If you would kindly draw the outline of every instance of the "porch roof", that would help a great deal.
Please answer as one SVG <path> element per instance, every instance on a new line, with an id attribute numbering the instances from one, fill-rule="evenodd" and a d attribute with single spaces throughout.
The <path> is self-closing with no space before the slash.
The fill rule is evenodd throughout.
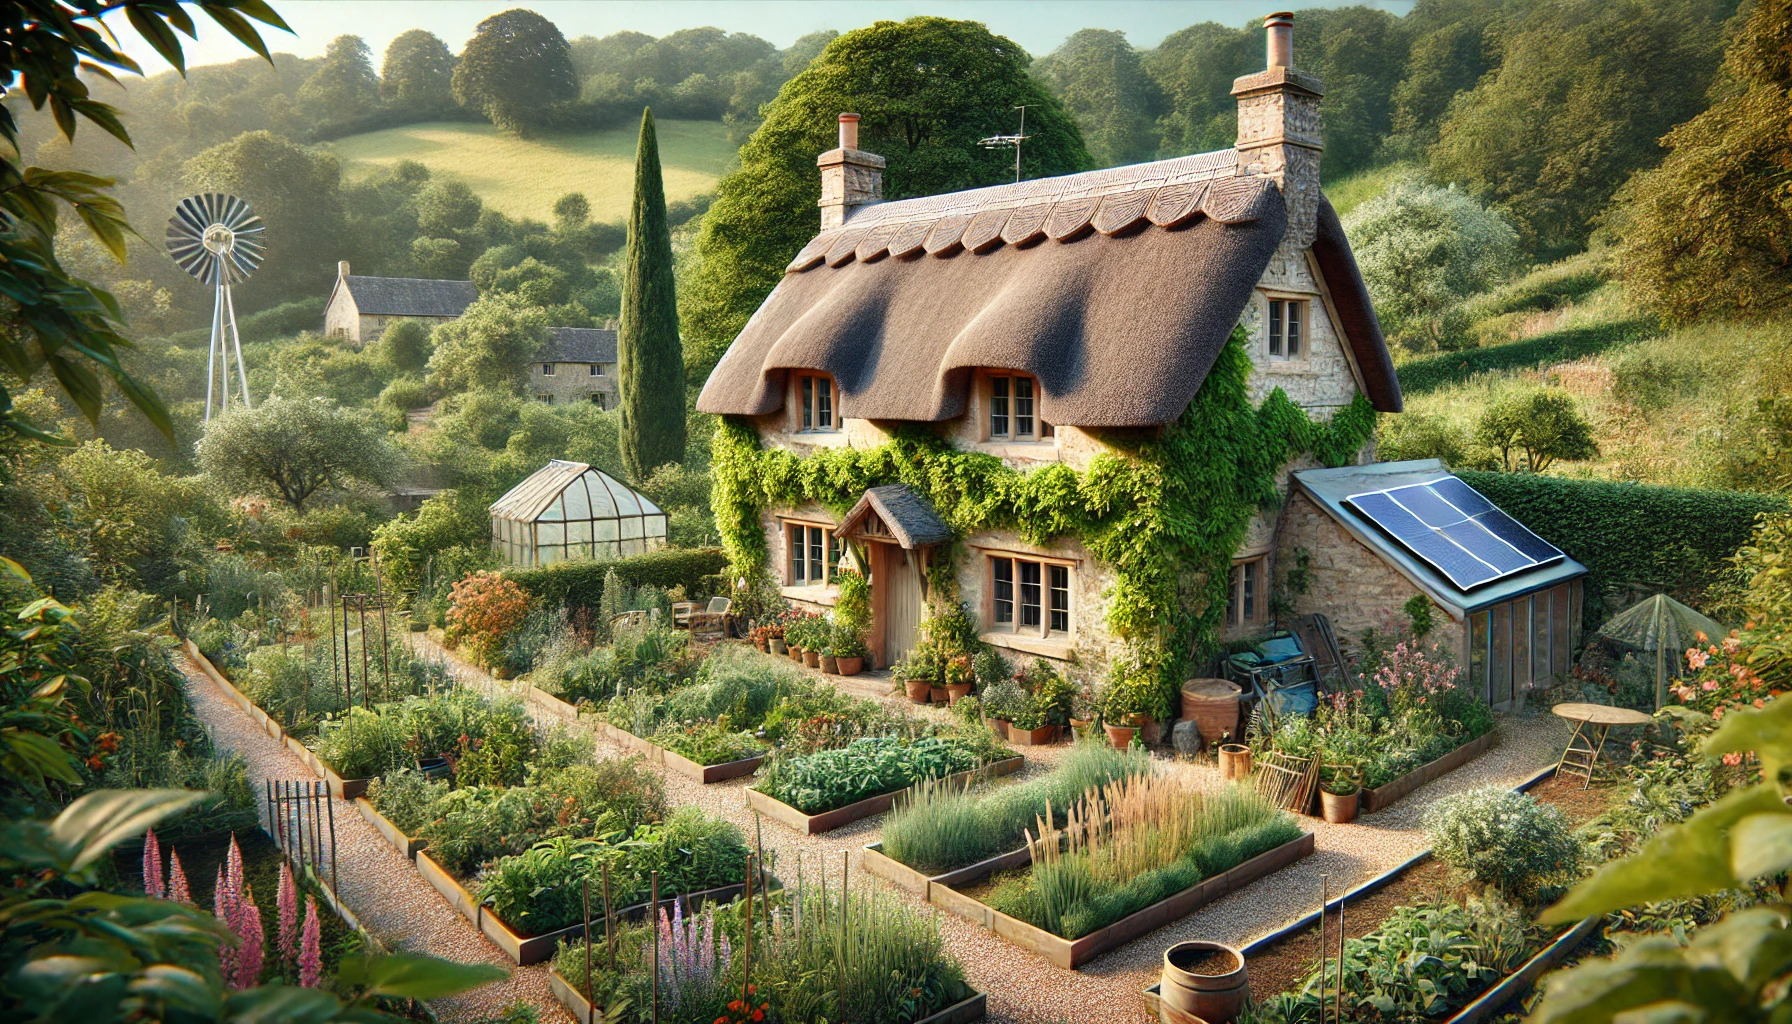
<path id="1" fill-rule="evenodd" d="M 857 504 L 845 516 L 838 530 L 843 536 L 857 527 L 867 515 L 875 513 L 904 549 L 914 549 L 952 540 L 953 530 L 940 517 L 928 500 L 904 484 L 891 484 L 868 489 Z"/>

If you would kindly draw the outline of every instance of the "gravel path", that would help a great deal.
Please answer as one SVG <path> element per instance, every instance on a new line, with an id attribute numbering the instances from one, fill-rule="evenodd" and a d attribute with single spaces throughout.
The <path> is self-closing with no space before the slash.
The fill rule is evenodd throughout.
<path id="1" fill-rule="evenodd" d="M 509 979 L 458 997 L 434 1001 L 430 1006 L 444 1024 L 488 1020 L 519 999 L 539 1008 L 543 1021 L 570 1022 L 573 1018 L 561 1008 L 550 992 L 546 964 L 519 969 L 457 912 L 361 815 L 352 801 L 335 800 L 334 811 L 338 856 L 339 896 L 370 931 L 395 951 L 426 954 L 464 962 L 493 963 L 513 971 Z M 312 780 L 314 775 L 291 751 L 264 731 L 183 653 L 176 660 L 187 681 L 187 692 L 198 716 L 208 727 L 218 745 L 242 753 L 257 789 L 264 779 Z"/>
<path id="2" fill-rule="evenodd" d="M 1139 992 L 1158 980 L 1163 949 L 1184 939 L 1209 938 L 1241 945 L 1296 919 L 1318 904 L 1322 873 L 1328 876 L 1333 894 L 1407 860 L 1427 847 L 1419 823 L 1428 805 L 1442 796 L 1483 785 L 1513 786 L 1556 760 L 1569 735 L 1564 722 L 1544 712 L 1498 716 L 1499 743 L 1484 756 L 1407 796 L 1387 810 L 1342 826 L 1302 817 L 1303 826 L 1316 834 L 1316 854 L 1074 971 L 1064 970 L 954 915 L 937 915 L 948 948 L 959 958 L 973 987 L 989 995 L 989 1020 L 1006 1024 L 1042 1024 L 1149 1021 Z M 853 880 L 869 878 L 858 865 L 861 848 L 881 838 L 882 815 L 815 836 L 801 836 L 775 821 L 756 822 L 743 794 L 752 777 L 705 785 L 658 766 L 670 805 L 695 804 L 743 827 L 751 842 L 757 823 L 766 850 L 776 852 L 776 870 L 785 881 L 794 880 L 799 859 L 808 878 L 824 866 L 833 880 L 840 876 L 843 850 L 850 857 Z M 457 678 L 491 692 L 521 693 L 523 685 L 499 681 L 440 647 L 433 635 L 419 635 L 424 650 L 446 659 Z M 888 681 L 874 675 L 828 680 L 844 689 L 932 718 L 946 718 L 945 711 L 919 707 L 891 693 Z M 1217 768 L 1210 760 L 1182 761 L 1159 755 L 1160 767 L 1216 787 L 1222 784 Z M 1069 748 L 1059 746 L 1018 748 L 1029 760 L 1020 780 L 1048 772 Z M 878 884 L 924 913 L 935 911 L 924 901 L 876 879 Z M 625 747 L 597 735 L 599 757 L 624 756 Z"/>

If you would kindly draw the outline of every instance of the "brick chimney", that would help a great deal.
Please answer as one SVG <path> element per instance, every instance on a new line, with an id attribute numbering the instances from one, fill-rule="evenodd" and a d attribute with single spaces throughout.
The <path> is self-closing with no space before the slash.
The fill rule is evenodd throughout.
<path id="1" fill-rule="evenodd" d="M 821 228 L 825 230 L 839 227 L 846 223 L 858 208 L 882 201 L 882 173 L 887 161 L 881 156 L 857 149 L 860 114 L 843 112 L 839 117 L 839 147 L 818 156 L 817 163 L 821 171 L 821 197 L 818 203 L 821 213 Z"/>
<path id="2" fill-rule="evenodd" d="M 1319 108 L 1322 92 L 1319 78 L 1293 67 L 1292 46 L 1293 14 L 1284 12 L 1265 17 L 1267 59 L 1264 71 L 1236 78 L 1231 93 L 1238 99 L 1238 173 L 1270 177 L 1282 190 L 1289 214 L 1285 248 L 1298 250 L 1309 247 L 1314 239 L 1320 191 L 1321 122 Z"/>

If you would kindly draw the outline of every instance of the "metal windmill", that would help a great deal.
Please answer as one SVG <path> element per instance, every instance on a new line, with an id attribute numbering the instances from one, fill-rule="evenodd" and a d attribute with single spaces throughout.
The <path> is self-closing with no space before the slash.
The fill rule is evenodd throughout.
<path id="1" fill-rule="evenodd" d="M 260 263 L 265 251 L 265 225 L 245 200 L 231 195 L 210 192 L 187 197 L 177 203 L 166 233 L 167 250 L 180 267 L 196 279 L 215 288 L 215 301 L 208 352 L 205 421 L 210 422 L 216 392 L 220 415 L 229 408 L 231 387 L 230 357 L 234 348 L 237 382 L 245 409 L 252 408 L 230 286 L 248 279 Z"/>
<path id="2" fill-rule="evenodd" d="M 1010 135 L 999 134 L 979 139 L 979 146 L 986 149 L 994 149 L 1013 148 L 1015 152 L 1015 180 L 1017 184 L 1021 179 L 1021 148 L 1024 141 L 1032 136 L 1025 135 L 1025 104 L 1015 108 L 1020 112 L 1020 127 L 1017 133 Z"/>

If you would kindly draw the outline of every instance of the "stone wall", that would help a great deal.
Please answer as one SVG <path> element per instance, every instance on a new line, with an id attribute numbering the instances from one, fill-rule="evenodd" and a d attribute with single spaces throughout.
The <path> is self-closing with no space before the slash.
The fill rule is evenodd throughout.
<path id="1" fill-rule="evenodd" d="M 529 366 L 529 393 L 540 401 L 542 395 L 552 396 L 553 404 L 563 404 L 592 401 L 593 394 L 601 396 L 601 406 L 606 409 L 616 408 L 619 393 L 614 364 L 600 364 L 603 374 L 591 375 L 588 363 L 554 363 L 555 373 L 551 376 L 544 373 L 543 363 L 535 362 Z"/>

